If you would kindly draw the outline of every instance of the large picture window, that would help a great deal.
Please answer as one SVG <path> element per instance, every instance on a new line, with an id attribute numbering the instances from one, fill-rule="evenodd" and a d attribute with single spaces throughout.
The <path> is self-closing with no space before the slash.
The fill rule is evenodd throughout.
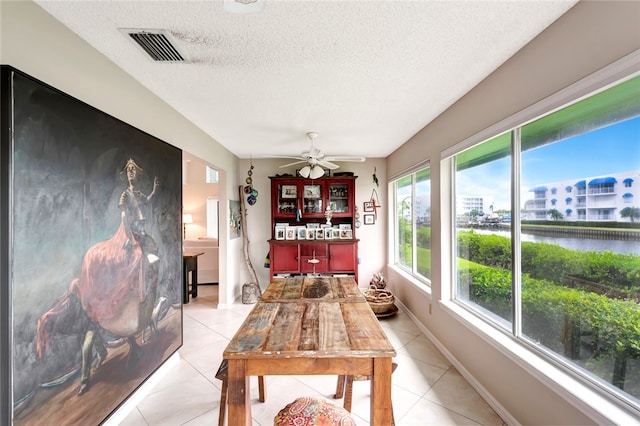
<path id="1" fill-rule="evenodd" d="M 454 155 L 455 235 L 455 299 L 480 317 L 599 388 L 639 410 L 640 400 L 640 189 L 631 183 L 640 181 L 640 77 L 634 77 Z"/>
<path id="2" fill-rule="evenodd" d="M 392 184 L 394 198 L 395 202 L 395 264 L 402 269 L 410 273 L 426 284 L 431 277 L 431 205 L 430 170 L 428 166 L 395 180 Z"/>

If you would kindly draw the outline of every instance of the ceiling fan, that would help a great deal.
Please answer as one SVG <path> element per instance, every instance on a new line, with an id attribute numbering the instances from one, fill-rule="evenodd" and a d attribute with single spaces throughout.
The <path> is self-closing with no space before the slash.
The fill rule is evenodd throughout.
<path id="1" fill-rule="evenodd" d="M 314 146 L 315 139 L 319 136 L 317 132 L 308 132 L 307 136 L 311 142 L 311 147 L 309 151 L 304 152 L 299 156 L 277 156 L 277 158 L 289 158 L 298 160 L 280 166 L 280 168 L 286 168 L 294 165 L 308 163 L 298 171 L 301 176 L 306 178 L 310 177 L 314 179 L 323 176 L 325 172 L 323 168 L 334 170 L 340 167 L 332 161 L 349 162 L 364 162 L 366 157 L 356 156 L 325 156 L 323 152 Z"/>

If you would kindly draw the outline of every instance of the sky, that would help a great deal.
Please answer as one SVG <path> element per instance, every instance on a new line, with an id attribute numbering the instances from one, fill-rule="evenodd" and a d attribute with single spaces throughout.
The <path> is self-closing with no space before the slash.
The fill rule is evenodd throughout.
<path id="1" fill-rule="evenodd" d="M 532 197 L 531 189 L 542 184 L 565 180 L 580 180 L 584 178 L 595 177 L 630 171 L 640 171 L 640 116 L 621 123 L 602 128 L 561 141 L 526 151 L 522 155 L 522 202 Z M 456 174 L 458 193 L 471 196 L 480 196 L 484 198 L 485 210 L 489 211 L 489 205 L 494 204 L 494 210 L 501 209 L 510 210 L 510 158 L 504 158 L 484 165 L 464 170 Z"/>

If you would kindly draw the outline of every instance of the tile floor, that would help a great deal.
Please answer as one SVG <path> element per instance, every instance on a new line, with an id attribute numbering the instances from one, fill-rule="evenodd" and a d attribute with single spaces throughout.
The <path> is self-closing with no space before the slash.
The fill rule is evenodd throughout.
<path id="1" fill-rule="evenodd" d="M 253 306 L 237 303 L 229 309 L 216 309 L 218 287 L 214 285 L 199 286 L 199 297 L 184 306 L 184 343 L 180 350 L 180 361 L 130 414 L 120 425 L 127 426 L 140 426 L 215 425 L 218 421 L 221 382 L 215 376 L 225 347 Z M 401 311 L 396 315 L 380 322 L 399 355 L 393 360 L 399 364 L 393 375 L 392 397 L 396 426 L 450 425 L 505 425 L 501 419 L 425 336 L 420 331 L 406 314 Z M 251 378 L 251 386 L 253 425 L 271 426 L 275 415 L 280 409 L 299 396 L 316 395 L 332 399 L 335 392 L 337 378 L 333 376 L 267 376 L 266 381 L 266 403 L 257 401 L 257 378 Z M 352 413 L 358 425 L 369 425 L 369 382 L 358 381 L 354 383 Z M 343 400 L 335 400 L 341 406 Z"/>

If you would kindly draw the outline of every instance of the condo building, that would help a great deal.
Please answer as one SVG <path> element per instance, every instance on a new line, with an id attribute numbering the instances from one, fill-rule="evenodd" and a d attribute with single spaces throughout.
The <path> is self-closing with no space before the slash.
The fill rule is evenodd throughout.
<path id="1" fill-rule="evenodd" d="M 599 176 L 587 177 L 542 184 L 529 190 L 533 197 L 524 203 L 522 219 L 539 220 L 550 219 L 549 211 L 555 209 L 561 214 L 554 219 L 565 221 L 612 221 L 627 222 L 632 219 L 620 213 L 627 207 L 640 207 L 640 170 L 633 171 Z"/>

